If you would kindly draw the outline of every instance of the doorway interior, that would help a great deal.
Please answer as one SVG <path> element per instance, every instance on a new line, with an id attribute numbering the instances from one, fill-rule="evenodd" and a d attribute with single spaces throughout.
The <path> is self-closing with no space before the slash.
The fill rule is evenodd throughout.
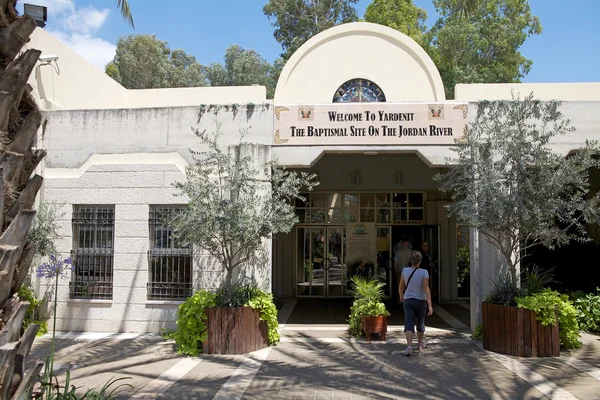
<path id="1" fill-rule="evenodd" d="M 348 269 L 346 261 L 346 226 L 313 225 L 313 226 L 297 226 L 296 231 L 296 263 L 295 271 L 296 297 L 340 298 L 351 296 L 350 278 L 358 271 L 352 271 Z M 368 276 L 375 277 L 382 283 L 386 297 L 394 297 L 394 287 L 396 283 L 393 277 L 394 257 L 402 236 L 406 236 L 415 250 L 421 250 L 422 242 L 427 242 L 429 246 L 428 255 L 429 262 L 424 262 L 422 267 L 428 268 L 433 301 L 438 301 L 440 292 L 439 258 L 440 250 L 439 227 L 422 225 L 376 225 L 377 262 L 373 269 L 368 272 Z"/>
<path id="2" fill-rule="evenodd" d="M 429 274 L 432 299 L 435 302 L 439 301 L 440 293 L 440 236 L 439 238 L 440 230 L 438 226 L 410 226 L 402 225 L 391 227 L 392 247 L 392 263 L 396 252 L 400 248 L 401 238 L 405 237 L 410 244 L 412 250 L 417 250 L 421 252 L 423 256 L 421 267 L 427 269 Z M 423 245 L 427 243 L 427 248 Z"/>

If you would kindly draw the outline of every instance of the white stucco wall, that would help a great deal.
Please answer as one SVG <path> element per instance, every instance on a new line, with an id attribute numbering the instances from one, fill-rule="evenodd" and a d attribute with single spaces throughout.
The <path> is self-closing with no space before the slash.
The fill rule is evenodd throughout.
<path id="1" fill-rule="evenodd" d="M 147 299 L 147 286 L 149 275 L 148 252 L 150 248 L 149 213 L 151 205 L 186 204 L 188 200 L 173 187 L 173 183 L 185 181 L 185 175 L 182 169 L 187 163 L 177 154 L 154 153 L 141 155 L 127 154 L 128 162 L 118 156 L 95 157 L 96 163 L 77 169 L 77 174 L 64 169 L 49 169 L 45 182 L 44 201 L 58 205 L 58 232 L 57 249 L 63 257 L 67 257 L 73 248 L 72 218 L 74 205 L 115 205 L 113 276 L 113 300 L 73 300 L 69 298 L 69 279 L 60 280 L 57 313 L 57 329 L 64 331 L 141 332 L 158 332 L 162 329 L 175 329 L 176 313 L 179 302 L 165 301 L 151 301 Z M 234 270 L 234 281 L 253 282 L 267 290 L 271 290 L 271 240 L 266 238 L 254 259 L 242 270 Z M 220 287 L 225 276 L 223 268 L 201 249 L 195 249 L 192 283 L 194 291 L 204 289 L 214 290 Z M 269 149 L 259 146 L 252 146 L 251 150 L 259 164 L 268 161 L 270 157 Z M 116 162 L 111 162 L 110 158 L 117 158 Z"/>
<path id="2" fill-rule="evenodd" d="M 423 49 L 412 39 L 396 30 L 372 23 L 358 22 L 336 26 L 313 37 L 297 50 L 284 67 L 279 78 L 274 98 L 275 104 L 326 104 L 331 103 L 336 90 L 348 80 L 359 78 L 371 80 L 382 89 L 388 102 L 413 101 L 445 101 L 444 88 L 438 71 L 433 62 Z"/>
<path id="3" fill-rule="evenodd" d="M 43 146 L 49 151 L 45 161 L 47 168 L 79 168 L 94 154 L 178 153 L 188 162 L 192 161 L 190 149 L 201 149 L 200 142 L 191 129 L 207 130 L 214 133 L 218 124 L 222 133 L 220 143 L 225 147 L 239 143 L 241 130 L 248 130 L 247 142 L 271 145 L 273 126 L 272 106 L 268 103 L 253 105 L 241 104 L 235 111 L 230 108 L 206 109 L 199 119 L 200 107 L 147 108 L 137 109 L 97 110 L 75 110 L 53 111 L 47 113 L 48 122 L 43 138 Z"/>
<path id="4" fill-rule="evenodd" d="M 173 195 L 178 192 L 172 187 L 172 183 L 183 180 L 185 175 L 176 165 L 156 162 L 152 164 L 115 164 L 93 165 L 79 177 L 61 178 L 55 177 L 45 179 L 44 201 L 59 204 L 58 234 L 57 249 L 65 257 L 69 255 L 73 244 L 72 221 L 73 205 L 115 205 L 113 300 L 69 300 L 69 279 L 59 281 L 57 320 L 57 329 L 67 331 L 134 332 L 159 332 L 160 328 L 174 329 L 176 317 L 177 303 L 147 302 L 146 284 L 148 280 L 149 220 L 149 204 L 185 204 L 188 199 Z"/>
<path id="5" fill-rule="evenodd" d="M 186 198 L 177 196 L 172 184 L 185 179 L 184 170 L 193 161 L 189 149 L 200 150 L 204 149 L 191 129 L 214 131 L 216 125 L 220 124 L 223 135 L 220 141 L 224 148 L 239 143 L 240 130 L 251 130 L 246 140 L 255 144 L 250 150 L 258 163 L 269 161 L 271 156 L 269 145 L 272 137 L 272 112 L 269 103 L 255 106 L 242 105 L 234 111 L 230 108 L 206 109 L 199 120 L 199 107 L 107 110 L 69 110 L 48 112 L 43 144 L 49 151 L 42 167 L 45 181 L 42 194 L 44 201 L 61 205 L 60 210 L 58 250 L 66 256 L 72 249 L 72 219 L 73 205 L 115 205 L 114 272 L 113 301 L 69 301 L 68 280 L 62 281 L 60 286 L 57 329 L 71 331 L 158 332 L 162 328 L 173 329 L 176 318 L 177 303 L 160 303 L 147 300 L 146 286 L 148 279 L 149 221 L 149 205 L 186 204 Z M 266 289 L 271 289 L 271 240 L 265 240 L 262 248 L 250 267 L 237 274 L 236 279 L 251 278 Z M 225 275 L 218 264 L 201 253 L 195 260 L 194 289 L 216 289 Z"/>

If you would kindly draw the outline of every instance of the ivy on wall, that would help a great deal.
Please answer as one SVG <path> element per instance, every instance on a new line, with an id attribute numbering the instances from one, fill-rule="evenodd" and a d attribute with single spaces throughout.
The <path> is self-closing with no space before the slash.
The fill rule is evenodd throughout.
<path id="1" fill-rule="evenodd" d="M 253 103 L 249 103 L 242 105 L 236 103 L 232 104 L 226 104 L 222 105 L 214 104 L 200 104 L 198 112 L 198 124 L 204 115 L 208 113 L 212 113 L 216 117 L 221 111 L 228 112 L 232 111 L 234 120 L 236 118 L 238 113 L 241 108 L 245 108 L 246 112 L 246 120 L 249 121 L 252 117 L 256 111 L 265 112 L 270 109 L 271 105 L 268 103 L 257 105 Z"/>

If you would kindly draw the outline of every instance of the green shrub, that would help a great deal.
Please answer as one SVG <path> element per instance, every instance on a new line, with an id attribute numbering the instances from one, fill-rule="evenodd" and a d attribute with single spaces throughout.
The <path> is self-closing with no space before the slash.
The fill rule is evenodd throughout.
<path id="1" fill-rule="evenodd" d="M 559 328 L 559 333 L 561 346 L 568 349 L 573 348 L 577 348 L 582 345 L 579 341 L 580 331 L 577 319 L 578 317 L 578 311 L 570 301 L 568 296 L 559 293 L 550 289 L 545 289 L 541 292 L 528 296 L 517 298 L 517 306 L 523 308 L 533 311 L 537 314 L 537 319 L 544 325 L 555 325 L 555 310 L 558 310 Z"/>
<path id="2" fill-rule="evenodd" d="M 247 306 L 249 301 L 260 294 L 261 290 L 252 285 L 234 285 L 228 288 L 221 288 L 216 293 L 215 302 L 217 307 L 242 307 Z"/>
<path id="3" fill-rule="evenodd" d="M 261 320 L 266 321 L 268 326 L 268 332 L 269 344 L 274 344 L 280 341 L 280 336 L 278 330 L 278 311 L 273 301 L 273 297 L 271 293 L 268 293 L 258 290 L 257 294 L 246 304 L 259 311 Z"/>
<path id="4" fill-rule="evenodd" d="M 597 294 L 576 294 L 573 303 L 578 312 L 578 322 L 581 329 L 588 332 L 600 332 L 600 288 L 597 288 Z"/>
<path id="5" fill-rule="evenodd" d="M 36 324 L 40 326 L 37 333 L 37 337 L 45 335 L 48 331 L 47 321 L 44 321 L 39 318 L 39 308 L 43 301 L 37 298 L 36 297 L 34 291 L 30 288 L 24 285 L 19 289 L 18 294 L 19 298 L 24 301 L 28 301 L 30 303 L 27 310 L 23 323 L 23 332 L 27 329 L 30 324 Z"/>
<path id="6" fill-rule="evenodd" d="M 173 337 L 177 345 L 178 353 L 189 356 L 196 356 L 201 350 L 202 343 L 207 339 L 206 315 L 205 309 L 209 307 L 214 307 L 216 295 L 206 291 L 198 291 L 179 306 L 178 310 L 177 329 Z"/>
<path id="7" fill-rule="evenodd" d="M 383 285 L 375 279 L 367 279 L 359 276 L 355 276 L 351 278 L 353 285 L 352 293 L 355 299 L 351 308 L 348 322 L 350 331 L 353 336 L 362 336 L 362 316 L 388 316 L 390 315 L 382 301 L 383 297 Z"/>
<path id="8" fill-rule="evenodd" d="M 482 340 L 483 338 L 483 325 L 481 324 L 474 329 L 472 336 L 471 336 L 473 340 Z"/>
<path id="9" fill-rule="evenodd" d="M 242 307 L 249 306 L 258 311 L 261 319 L 267 323 L 269 344 L 274 344 L 280 340 L 277 317 L 278 312 L 273 300 L 272 294 L 264 292 L 257 288 L 250 285 L 243 285 L 220 290 L 215 294 L 205 291 L 197 292 L 180 305 L 178 310 L 177 331 L 164 336 L 174 339 L 177 345 L 178 353 L 189 356 L 195 356 L 201 352 L 202 343 L 207 339 L 206 313 L 205 309 L 211 307 Z"/>
<path id="10" fill-rule="evenodd" d="M 362 316 L 388 316 L 390 315 L 386 308 L 384 303 L 371 300 L 370 299 L 362 298 L 354 301 L 350 311 L 349 326 L 350 331 L 353 336 L 361 336 L 363 332 L 362 327 Z"/>
<path id="11" fill-rule="evenodd" d="M 521 289 L 513 287 L 509 280 L 505 279 L 498 282 L 492 282 L 491 286 L 492 286 L 490 294 L 486 297 L 485 302 L 495 304 L 507 306 L 516 306 L 516 298 L 524 295 L 524 293 Z"/>
<path id="12" fill-rule="evenodd" d="M 520 276 L 520 287 L 513 287 L 509 274 L 499 278 L 498 282 L 492 282 L 492 289 L 490 294 L 486 297 L 485 302 L 495 304 L 510 306 L 517 306 L 516 299 L 520 297 L 527 297 L 542 292 L 547 285 L 553 282 L 552 270 L 544 271 L 537 266 L 524 268 Z"/>

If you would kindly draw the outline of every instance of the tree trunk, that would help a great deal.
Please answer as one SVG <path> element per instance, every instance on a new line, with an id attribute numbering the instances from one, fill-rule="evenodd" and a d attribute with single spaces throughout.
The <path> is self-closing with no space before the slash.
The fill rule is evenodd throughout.
<path id="1" fill-rule="evenodd" d="M 17 399 L 30 391 L 37 379 L 43 364 L 39 359 L 32 363 L 26 361 L 38 329 L 38 325 L 30 325 L 25 334 L 20 336 L 28 303 L 20 300 L 16 294 L 23 283 L 30 267 L 35 250 L 34 246 L 26 242 L 27 234 L 32 225 L 35 213 L 31 208 L 42 183 L 42 177 L 31 177 L 33 171 L 45 155 L 45 150 L 31 151 L 42 119 L 38 106 L 30 95 L 31 87 L 26 83 L 39 58 L 40 51 L 34 50 L 21 51 L 36 27 L 30 16 L 18 17 L 15 7 L 16 0 L 0 0 L 0 143 L 0 189 L 2 193 L 0 197 L 0 382 L 0 399 Z"/>
<path id="2" fill-rule="evenodd" d="M 233 269 L 228 267 L 226 271 L 225 284 L 224 286 L 227 292 L 229 292 L 232 286 L 232 283 Z"/>

